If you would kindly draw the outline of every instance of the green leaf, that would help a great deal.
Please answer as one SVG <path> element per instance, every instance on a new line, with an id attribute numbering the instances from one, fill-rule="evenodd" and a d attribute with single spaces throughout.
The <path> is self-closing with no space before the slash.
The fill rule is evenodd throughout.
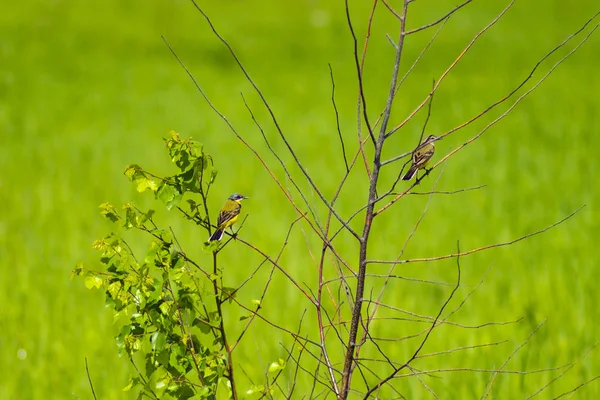
<path id="1" fill-rule="evenodd" d="M 155 387 L 157 390 L 166 389 L 168 382 L 168 380 L 164 379 L 166 380 L 161 380 L 156 383 Z"/>
<path id="2" fill-rule="evenodd" d="M 202 246 L 202 250 L 207 253 L 211 253 L 219 249 L 221 242 L 219 241 L 215 241 L 207 242 L 209 241 L 205 242 L 204 242 Z"/>
<path id="3" fill-rule="evenodd" d="M 190 139 L 189 138 L 187 142 L 188 142 L 189 150 L 190 154 L 195 157 L 199 157 L 203 156 L 203 145 L 196 141 Z"/>
<path id="4" fill-rule="evenodd" d="M 219 325 L 221 321 L 221 317 L 218 312 L 214 311 L 208 313 L 209 320 L 212 325 L 213 326 L 217 326 Z"/>
<path id="5" fill-rule="evenodd" d="M 170 353 L 168 349 L 166 349 L 158 353 L 157 357 L 157 361 L 165 368 L 169 366 Z"/>
<path id="6" fill-rule="evenodd" d="M 121 390 L 126 392 L 131 390 L 138 382 L 137 383 L 137 378 L 131 378 L 130 376 L 129 380 L 129 384 Z"/>
<path id="7" fill-rule="evenodd" d="M 190 301 L 186 298 L 187 301 L 181 301 L 180 299 L 180 307 L 184 306 L 188 309 L 181 310 L 183 323 L 187 325 L 193 324 L 194 319 L 195 321 L 195 316 L 196 312 L 193 308 L 194 305 L 192 301 Z"/>
<path id="8" fill-rule="evenodd" d="M 203 399 L 216 400 L 216 398 L 208 386 L 204 386 L 204 387 L 197 389 L 197 393 L 196 393 L 199 399 Z"/>
<path id="9" fill-rule="evenodd" d="M 174 186 L 166 183 L 163 183 L 158 190 L 155 196 L 166 205 L 169 210 L 175 205 L 177 205 L 181 199 L 182 195 L 178 189 Z"/>
<path id="10" fill-rule="evenodd" d="M 154 192 L 158 190 L 158 186 L 156 182 L 152 179 L 146 178 L 148 177 L 142 176 L 144 177 L 139 177 L 135 179 L 136 189 L 139 192 L 143 192 L 147 189 L 154 191 Z"/>
<path id="11" fill-rule="evenodd" d="M 246 393 L 247 395 L 258 394 L 262 394 L 264 390 L 264 386 L 260 385 L 262 386 L 252 385 L 247 391 L 246 389 Z"/>
<path id="12" fill-rule="evenodd" d="M 152 347 L 154 351 L 161 351 L 165 348 L 167 340 L 167 336 L 164 333 L 160 332 L 154 332 L 151 338 Z"/>
<path id="13" fill-rule="evenodd" d="M 151 377 L 153 373 L 157 370 L 158 366 L 157 363 L 154 358 L 154 354 L 152 353 L 147 353 L 145 357 L 145 367 L 146 375 L 145 373 L 146 378 L 147 378 Z"/>
<path id="14" fill-rule="evenodd" d="M 188 151 L 184 150 L 178 152 L 176 157 L 173 157 L 173 160 L 177 166 L 181 171 L 185 171 L 188 170 L 191 165 L 191 159 L 190 161 L 191 156 Z"/>
<path id="15" fill-rule="evenodd" d="M 193 214 L 195 214 L 197 210 L 199 204 L 195 202 L 195 201 L 191 199 L 187 199 L 186 201 L 189 205 L 190 209 L 190 212 Z"/>
<path id="16" fill-rule="evenodd" d="M 169 133 L 170 137 L 171 135 L 171 140 L 174 142 L 181 142 L 180 136 L 179 133 L 173 130 L 170 130 Z"/>
<path id="17" fill-rule="evenodd" d="M 206 334 L 210 333 L 211 329 L 211 326 L 203 320 L 199 318 L 195 318 L 193 324 L 193 326 L 195 326 L 199 328 L 202 333 Z"/>
<path id="18" fill-rule="evenodd" d="M 214 183 L 215 180 L 218 173 L 218 170 L 214 168 L 212 168 L 210 172 L 210 178 L 209 182 L 210 184 Z"/>
<path id="19" fill-rule="evenodd" d="M 144 328 L 138 323 L 136 322 L 131 325 L 130 330 L 131 334 L 138 336 L 143 334 L 144 332 Z M 135 316 L 136 315 L 132 316 L 135 317 Z"/>
<path id="20" fill-rule="evenodd" d="M 159 308 L 164 315 L 168 315 L 169 313 L 170 307 L 170 303 L 172 302 L 164 302 L 160 304 Z"/>
<path id="21" fill-rule="evenodd" d="M 127 228 L 138 227 L 140 226 L 140 221 L 138 217 L 138 213 L 136 209 L 130 204 L 126 204 L 122 207 L 124 207 L 126 216 L 125 219 L 125 225 L 123 225 Z"/>
<path id="22" fill-rule="evenodd" d="M 135 164 L 131 164 L 126 167 L 124 173 L 128 178 L 132 181 L 137 177 L 140 175 L 143 175 L 143 170 L 139 165 Z"/>
<path id="23" fill-rule="evenodd" d="M 115 207 L 111 204 L 106 202 L 102 203 L 99 207 L 101 210 L 101 215 L 102 215 L 106 218 L 114 222 L 118 221 L 120 217 L 119 216 L 117 212 Z"/>
<path id="24" fill-rule="evenodd" d="M 134 336 L 134 335 L 129 334 L 124 337 L 124 344 L 125 348 L 129 354 L 131 354 L 137 351 L 141 348 L 141 342 L 138 336 Z"/>
<path id="25" fill-rule="evenodd" d="M 268 371 L 271 373 L 280 371 L 284 369 L 286 364 L 286 361 L 282 359 L 279 359 L 278 362 L 272 362 L 269 366 Z"/>
<path id="26" fill-rule="evenodd" d="M 151 220 L 155 212 L 155 211 L 151 209 L 147 211 L 149 212 L 143 213 L 142 214 L 141 223 L 145 223 L 146 221 Z"/>
<path id="27" fill-rule="evenodd" d="M 113 298 L 117 298 L 118 295 L 122 287 L 122 282 L 119 280 L 113 282 L 108 285 L 107 291 L 110 295 Z"/>
<path id="28" fill-rule="evenodd" d="M 241 316 L 239 317 L 239 321 L 243 321 L 247 319 L 251 318 L 252 315 L 244 315 L 246 316 Z"/>
<path id="29" fill-rule="evenodd" d="M 86 287 L 86 288 L 91 289 L 95 287 L 96 288 L 101 288 L 103 284 L 103 280 L 99 277 L 95 275 L 89 275 L 84 278 L 84 283 Z"/>
<path id="30" fill-rule="evenodd" d="M 167 183 L 162 183 L 164 184 L 161 184 L 158 190 L 156 195 L 158 199 L 162 201 L 163 203 L 167 204 L 171 202 L 177 193 L 177 191 L 174 186 L 171 185 Z"/>
<path id="31" fill-rule="evenodd" d="M 194 396 L 195 394 L 194 390 L 188 385 L 184 384 L 177 385 L 177 386 L 176 390 L 172 391 L 172 395 L 177 399 L 188 399 Z"/>
<path id="32" fill-rule="evenodd" d="M 75 277 L 75 276 L 79 276 L 83 275 L 83 267 L 81 263 L 78 263 L 76 267 L 77 268 L 74 268 L 71 275 L 71 279 Z"/>
<path id="33" fill-rule="evenodd" d="M 215 370 L 208 366 L 206 368 L 205 366 L 203 373 L 204 377 L 208 377 L 215 374 L 216 372 Z"/>
<path id="34" fill-rule="evenodd" d="M 190 169 L 175 177 L 175 178 L 181 185 L 185 191 L 190 191 L 194 193 L 200 193 L 200 183 L 199 176 L 194 169 Z"/>

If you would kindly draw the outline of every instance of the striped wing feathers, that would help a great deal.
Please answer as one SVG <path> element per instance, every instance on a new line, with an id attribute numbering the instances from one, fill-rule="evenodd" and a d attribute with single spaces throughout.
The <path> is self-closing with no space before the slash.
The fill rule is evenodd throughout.
<path id="1" fill-rule="evenodd" d="M 236 208 L 225 210 L 221 210 L 218 216 L 217 225 L 219 227 L 225 224 L 240 214 L 241 208 L 240 204 Z"/>
<path id="2" fill-rule="evenodd" d="M 413 165 L 418 168 L 426 164 L 433 155 L 434 153 L 434 146 L 431 144 L 427 144 L 421 148 L 417 148 L 413 154 Z"/>

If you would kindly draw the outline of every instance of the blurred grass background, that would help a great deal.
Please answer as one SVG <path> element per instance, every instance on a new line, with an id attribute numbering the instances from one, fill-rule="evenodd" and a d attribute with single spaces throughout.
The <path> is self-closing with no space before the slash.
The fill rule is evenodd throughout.
<path id="1" fill-rule="evenodd" d="M 97 212 L 103 201 L 152 205 L 150 196 L 137 194 L 122 174 L 125 165 L 135 162 L 159 173 L 172 172 L 161 140 L 171 128 L 202 142 L 218 164 L 219 174 L 213 195 L 213 213 L 231 192 L 238 191 L 252 197 L 244 208 L 250 215 L 242 234 L 275 255 L 295 214 L 259 162 L 234 136 L 206 104 L 160 38 L 164 35 L 220 110 L 265 157 L 279 178 L 284 175 L 267 150 L 240 97 L 243 92 L 269 137 L 302 185 L 306 186 L 255 95 L 226 50 L 209 31 L 203 18 L 188 1 L 32 1 L 5 5 L 0 17 L 0 228 L 0 399 L 91 398 L 83 359 L 87 357 L 98 398 L 119 399 L 133 395 L 121 392 L 132 371 L 126 360 L 117 358 L 111 314 L 103 305 L 103 292 L 85 290 L 82 280 L 69 280 L 76 262 L 95 267 L 96 256 L 89 244 L 113 229 Z M 434 172 L 421 188 L 447 190 L 486 185 L 482 190 L 432 198 L 427 214 L 408 247 L 404 258 L 440 255 L 455 251 L 457 239 L 463 250 L 509 240 L 551 224 L 584 204 L 588 206 L 565 224 L 531 240 L 462 259 L 464 285 L 459 300 L 485 275 L 485 281 L 452 320 L 467 325 L 524 318 L 519 324 L 470 329 L 445 326 L 434 332 L 425 352 L 507 339 L 507 343 L 489 348 L 459 352 L 416 365 L 420 368 L 497 368 L 540 322 L 546 323 L 507 366 L 506 370 L 533 370 L 559 366 L 578 359 L 600 336 L 597 282 L 599 255 L 595 242 L 600 232 L 597 175 L 600 165 L 594 149 L 599 149 L 600 37 L 598 33 L 505 119 Z M 221 33 L 228 39 L 267 98 L 291 142 L 324 194 L 331 196 L 343 172 L 332 105 L 328 62 L 334 70 L 341 127 L 350 154 L 356 149 L 356 84 L 351 42 L 341 1 L 247 1 L 221 2 L 204 6 Z M 512 89 L 546 53 L 597 11 L 595 0 L 581 0 L 566 9 L 563 1 L 519 1 L 494 28 L 485 34 L 445 80 L 435 98 L 427 133 L 439 133 L 454 127 Z M 399 123 L 429 91 L 431 84 L 477 32 L 506 5 L 502 2 L 475 2 L 451 19 L 399 92 L 391 123 Z M 379 5 L 364 74 L 372 121 L 385 104 L 394 52 L 384 34 L 397 35 L 395 21 Z M 394 258 L 426 205 L 426 196 L 408 196 L 375 224 L 370 258 Z M 289 345 L 291 339 L 258 323 L 234 357 L 257 383 L 270 362 L 286 355 L 279 342 Z M 449 292 L 449 288 L 394 281 L 383 299 L 396 307 L 433 315 Z M 422 378 L 443 398 L 470 398 L 482 395 L 491 374 L 454 372 Z M 270 318 L 293 329 L 307 303 L 279 277 L 262 310 Z M 559 373 L 546 373 L 498 376 L 493 394 L 503 399 L 532 394 Z M 317 277 L 301 230 L 295 231 L 282 264 L 299 280 L 313 286 Z M 539 396 L 553 398 L 600 374 L 600 359 L 595 351 Z M 453 282 L 455 262 L 406 264 L 394 272 L 405 276 Z M 260 260 L 234 245 L 227 250 L 229 287 L 241 282 Z M 347 217 L 366 200 L 364 173 L 357 169 L 343 192 L 338 211 Z M 413 2 L 408 25 L 415 28 L 442 15 L 456 4 L 447 0 Z M 416 143 L 425 114 L 421 113 L 387 143 L 385 158 L 410 150 Z M 201 260 L 205 257 L 195 246 L 206 234 L 168 214 L 186 249 Z M 428 31 L 408 37 L 401 70 L 406 71 L 434 32 Z M 483 122 L 451 135 L 437 145 L 437 159 L 484 127 Z M 378 337 L 400 337 L 423 327 L 400 321 L 374 325 Z M 418 380 L 398 380 L 398 388 L 408 399 L 431 396 Z M 363 38 L 370 4 L 353 4 L 352 11 L 358 34 Z M 265 275 L 239 293 L 244 302 L 259 297 Z M 412 352 L 415 341 L 388 346 L 399 362 Z M 351 239 L 341 237 L 338 248 L 353 261 L 355 256 Z M 385 169 L 381 191 L 396 178 L 400 164 Z M 600 384 L 592 383 L 579 392 L 582 399 L 600 395 Z M 301 379 L 296 394 L 306 394 L 311 379 Z M 240 329 L 235 310 L 230 310 L 230 329 Z M 241 389 L 250 385 L 249 378 L 238 374 Z M 383 274 L 388 267 L 372 265 L 370 271 Z M 313 336 L 315 325 L 305 321 L 304 330 Z"/>

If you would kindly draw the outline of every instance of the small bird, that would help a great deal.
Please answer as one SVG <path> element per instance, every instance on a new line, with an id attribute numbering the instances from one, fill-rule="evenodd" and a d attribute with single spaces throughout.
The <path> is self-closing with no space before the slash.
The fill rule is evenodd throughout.
<path id="1" fill-rule="evenodd" d="M 425 168 L 427 164 L 434 154 L 435 148 L 434 142 L 439 138 L 434 135 L 430 135 L 413 151 L 412 156 L 412 162 L 411 166 L 407 172 L 402 178 L 404 180 L 409 180 L 413 178 L 418 170 Z"/>
<path id="2" fill-rule="evenodd" d="M 241 209 L 241 201 L 249 198 L 238 193 L 233 193 L 228 199 L 220 211 L 218 216 L 217 223 L 217 229 L 208 240 L 210 242 L 221 239 L 225 230 L 236 222 L 239 216 Z"/>

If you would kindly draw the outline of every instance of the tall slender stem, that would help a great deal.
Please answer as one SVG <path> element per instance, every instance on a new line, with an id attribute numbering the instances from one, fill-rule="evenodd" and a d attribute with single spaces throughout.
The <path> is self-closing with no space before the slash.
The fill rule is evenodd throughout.
<path id="1" fill-rule="evenodd" d="M 218 285 L 216 276 L 218 276 L 217 257 L 218 252 L 213 252 L 213 269 L 214 279 L 212 279 L 216 308 L 220 318 L 219 329 L 222 338 L 222 342 L 227 354 L 227 362 L 228 378 L 230 382 L 232 394 L 232 399 L 237 400 L 238 398 L 235 384 L 232 352 L 227 341 L 226 331 L 224 325 L 224 317 L 221 305 L 221 291 Z"/>
<path id="2" fill-rule="evenodd" d="M 404 0 L 402 14 L 400 20 L 400 31 L 389 93 L 383 115 L 379 134 L 375 146 L 372 173 L 369 188 L 368 200 L 363 231 L 360 238 L 359 261 L 359 270 L 357 280 L 355 304 L 353 308 L 348 341 L 342 375 L 342 384 L 338 399 L 347 399 L 350 390 L 352 374 L 354 367 L 355 353 L 360 346 L 356 342 L 361 315 L 365 282 L 366 278 L 368 241 L 375 213 L 374 208 L 377 197 L 377 186 L 381 163 L 381 154 L 386 136 L 386 132 L 396 91 L 400 64 L 406 29 L 406 17 L 409 0 Z"/>

